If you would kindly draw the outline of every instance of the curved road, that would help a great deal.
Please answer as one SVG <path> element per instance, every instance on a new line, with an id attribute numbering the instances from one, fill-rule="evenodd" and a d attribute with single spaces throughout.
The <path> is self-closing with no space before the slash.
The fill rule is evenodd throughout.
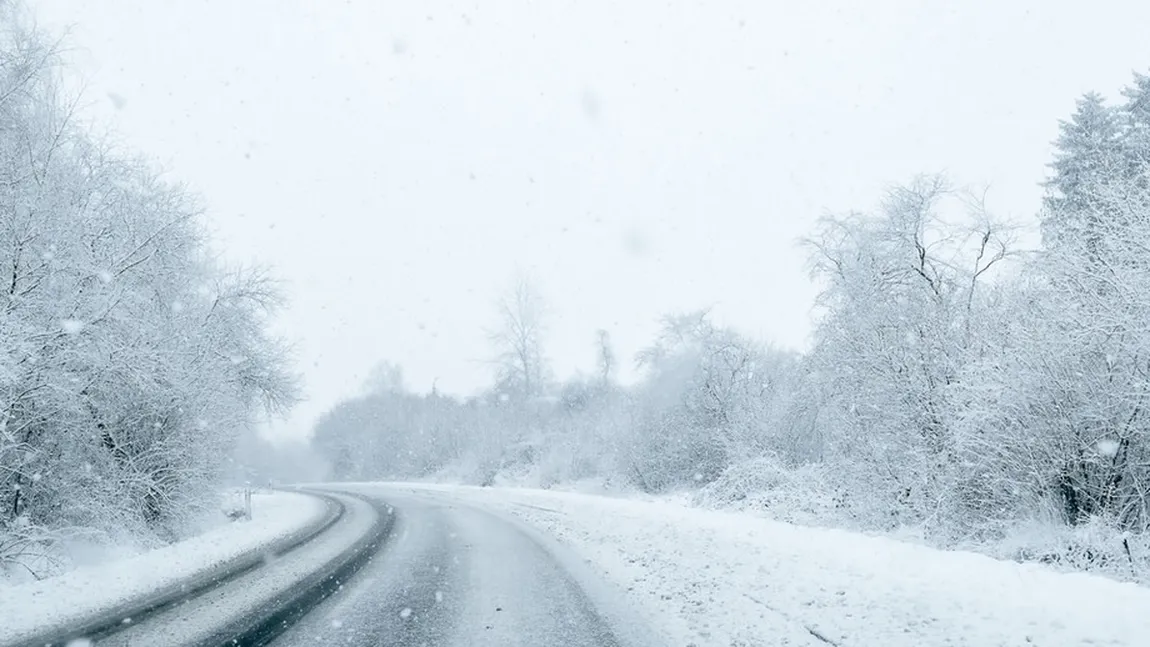
<path id="1" fill-rule="evenodd" d="M 190 596 L 146 613 L 144 618 L 124 617 L 121 629 L 73 644 L 96 644 L 102 647 L 126 646 L 175 647 L 261 644 L 270 636 L 279 633 L 279 626 L 262 626 L 281 617 L 287 622 L 304 613 L 315 604 L 314 598 L 335 587 L 325 571 L 332 564 L 349 561 L 354 556 L 377 548 L 373 538 L 389 531 L 392 519 L 382 516 L 369 502 L 352 497 L 339 496 L 346 512 L 330 528 L 310 541 L 278 557 L 268 556 L 259 567 L 242 571 Z"/>
<path id="2" fill-rule="evenodd" d="M 517 524 L 492 513 L 457 502 L 444 495 L 417 494 L 383 486 L 348 486 L 331 489 L 363 495 L 384 501 L 394 509 L 391 536 L 371 561 L 336 593 L 274 641 L 273 645 L 287 647 L 324 645 L 435 646 L 468 646 L 599 647 L 651 645 L 638 625 L 628 619 L 621 601 L 594 587 L 571 560 L 556 555 L 556 549 Z"/>

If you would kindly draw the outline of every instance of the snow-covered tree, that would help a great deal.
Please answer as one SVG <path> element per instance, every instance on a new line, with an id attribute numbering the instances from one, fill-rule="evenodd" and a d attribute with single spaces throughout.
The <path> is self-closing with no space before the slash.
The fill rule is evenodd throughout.
<path id="1" fill-rule="evenodd" d="M 675 485 L 708 483 L 718 477 L 733 461 L 764 452 L 769 440 L 770 409 L 788 363 L 783 356 L 762 348 L 733 331 L 715 325 L 706 311 L 666 317 L 660 337 L 637 358 L 646 373 L 644 381 L 632 392 L 633 427 L 623 448 L 630 478 L 643 490 L 658 491 Z"/>
<path id="2" fill-rule="evenodd" d="M 28 528 L 41 528 L 40 539 L 67 527 L 103 530 L 126 528 L 161 537 L 179 533 L 182 518 L 210 500 L 207 495 L 223 476 L 235 441 L 262 410 L 280 410 L 294 400 L 294 379 L 287 371 L 285 348 L 265 333 L 265 317 L 279 303 L 274 282 L 258 271 L 225 271 L 214 262 L 199 223 L 200 207 L 185 190 L 165 183 L 147 166 L 87 134 L 72 114 L 74 103 L 59 93 L 57 58 L 43 37 L 25 27 L 16 4 L 0 4 L 0 526 L 0 536 L 28 535 Z"/>
<path id="3" fill-rule="evenodd" d="M 549 370 L 544 352 L 544 339 L 546 332 L 547 304 L 533 281 L 525 275 L 519 275 L 507 292 L 500 297 L 496 303 L 498 323 L 488 334 L 494 353 L 492 361 L 496 372 L 497 389 L 517 402 L 527 402 L 544 394 L 549 376 Z"/>
<path id="4" fill-rule="evenodd" d="M 843 467 L 838 472 L 852 488 L 869 492 L 867 515 L 880 524 L 918 523 L 948 505 L 956 475 L 955 437 L 950 423 L 952 392 L 968 359 L 979 350 L 979 325 L 994 314 L 983 311 L 980 296 L 990 272 L 1012 253 L 1006 228 L 992 221 L 980 207 L 973 210 L 938 177 L 924 177 L 892 191 L 877 216 L 855 215 L 825 220 L 818 236 L 812 240 L 814 274 L 825 287 L 819 302 L 822 314 L 807 364 L 811 390 L 822 400 L 810 409 L 826 432 L 831 458 Z"/>
<path id="5" fill-rule="evenodd" d="M 1051 165 L 1053 175 L 1047 182 L 1043 235 L 1047 247 L 1093 240 L 1093 224 L 1096 218 L 1097 191 L 1112 178 L 1121 174 L 1124 165 L 1122 149 L 1120 115 L 1106 104 L 1098 93 L 1088 93 L 1081 98 L 1071 119 L 1060 123 L 1060 134 L 1056 143 L 1057 153 Z"/>
<path id="6" fill-rule="evenodd" d="M 1150 522 L 1150 427 L 1144 415 L 1150 392 L 1150 339 L 1145 324 L 1150 315 L 1150 196 L 1144 180 L 1109 181 L 1097 190 L 1090 212 L 1097 214 L 1089 244 L 1048 247 L 1036 261 L 1024 293 L 1016 297 L 1018 317 L 1005 348 L 996 356 L 980 362 L 975 378 L 984 386 L 976 399 L 981 403 L 969 413 L 976 421 L 971 432 L 975 455 L 986 477 L 979 500 L 1006 518 L 1046 511 L 1074 525 L 1098 517 L 1125 528 L 1144 530 Z"/>

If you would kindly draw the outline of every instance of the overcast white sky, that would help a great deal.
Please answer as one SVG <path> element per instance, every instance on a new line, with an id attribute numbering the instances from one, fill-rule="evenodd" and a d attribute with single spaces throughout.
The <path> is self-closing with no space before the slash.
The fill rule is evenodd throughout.
<path id="1" fill-rule="evenodd" d="M 71 28 L 71 61 L 87 83 L 91 116 L 204 196 L 219 248 L 232 260 L 270 264 L 287 283 L 291 306 L 277 319 L 277 330 L 295 343 L 309 399 L 277 432 L 303 435 L 319 413 L 358 389 L 371 365 L 384 358 L 402 364 L 410 387 L 468 393 L 487 383 L 485 327 L 491 320 L 491 302 L 518 268 L 535 275 L 554 310 L 548 349 L 560 376 L 591 367 L 594 329 L 608 328 L 627 356 L 651 340 L 661 314 L 704 306 L 748 334 L 798 349 L 807 341 L 813 292 L 797 241 L 823 212 L 873 206 L 885 186 L 921 172 L 947 171 L 958 183 L 991 187 L 991 208 L 1022 220 L 1033 215 L 1058 118 L 1068 116 L 1077 95 L 1092 88 L 1113 96 L 1135 70 L 1150 70 L 1150 3 L 1136 1 L 800 2 L 375 2 L 80 0 L 29 0 L 43 25 Z"/>

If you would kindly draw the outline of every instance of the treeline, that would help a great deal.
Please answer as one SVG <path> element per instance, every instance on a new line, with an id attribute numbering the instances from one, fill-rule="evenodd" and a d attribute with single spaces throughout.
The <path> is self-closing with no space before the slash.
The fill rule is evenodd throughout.
<path id="1" fill-rule="evenodd" d="M 93 135 L 76 114 L 77 99 L 62 90 L 61 65 L 54 44 L 31 28 L 18 3 L 0 2 L 0 570 L 41 576 L 55 570 L 60 544 L 80 534 L 106 539 L 130 535 L 161 540 L 180 534 L 185 520 L 216 499 L 209 495 L 227 468 L 233 445 L 261 407 L 275 409 L 294 399 L 294 379 L 287 371 L 282 347 L 264 333 L 264 317 L 278 301 L 274 283 L 261 272 L 224 270 L 211 256 L 199 219 L 201 209 L 192 195 L 165 181 L 147 165 Z"/>
<path id="2" fill-rule="evenodd" d="M 891 191 L 877 210 L 825 218 L 807 242 L 812 275 L 821 287 L 813 345 L 802 357 L 771 350 L 711 322 L 704 312 L 667 318 L 662 335 L 638 359 L 645 371 L 639 384 L 623 389 L 612 380 L 613 355 L 605 335 L 599 338 L 600 373 L 559 384 L 548 381 L 542 351 L 543 312 L 538 297 L 522 284 L 500 307 L 504 325 L 493 335 L 499 379 L 489 392 L 465 401 L 386 388 L 337 406 L 315 428 L 315 442 L 339 477 L 354 479 L 439 476 L 489 484 L 505 474 L 542 484 L 592 477 L 653 493 L 691 487 L 702 500 L 764 507 L 787 518 L 878 530 L 913 529 L 935 543 L 968 545 L 1007 541 L 1028 526 L 1041 526 L 1044 538 L 1019 549 L 1019 556 L 1134 564 L 1129 533 L 1143 537 L 1150 518 L 1150 80 L 1138 74 L 1115 106 L 1090 93 L 1061 127 L 1041 212 L 1041 248 L 1022 249 L 1012 228 L 988 212 L 979 196 L 952 189 L 942 177 L 922 177 Z"/>
<path id="3" fill-rule="evenodd" d="M 542 353 L 505 353 L 496 388 L 463 401 L 436 393 L 417 395 L 403 389 L 398 369 L 386 367 L 376 375 L 390 375 L 392 379 L 373 379 L 365 395 L 340 404 L 318 421 L 312 443 L 328 461 L 334 478 L 367 479 L 441 476 L 479 484 L 494 484 L 500 477 L 543 485 L 593 478 L 650 492 L 665 491 L 685 484 L 701 485 L 715 480 L 734 462 L 762 454 L 770 443 L 763 433 L 790 395 L 798 357 L 759 346 L 733 332 L 713 325 L 705 312 L 666 318 L 662 336 L 640 356 L 647 377 L 640 385 L 623 388 L 613 379 L 616 361 L 608 334 L 600 331 L 596 339 L 598 371 L 557 385 L 546 379 L 545 366 L 522 360 Z M 509 330 L 529 330 L 542 324 L 535 311 L 508 312 Z M 531 291 L 531 286 L 522 282 L 515 292 Z"/>

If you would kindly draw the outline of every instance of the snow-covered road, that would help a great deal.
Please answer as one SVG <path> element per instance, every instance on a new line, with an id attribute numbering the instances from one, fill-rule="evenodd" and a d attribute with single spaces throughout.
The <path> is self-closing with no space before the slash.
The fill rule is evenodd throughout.
<path id="1" fill-rule="evenodd" d="M 274 638 L 274 645 L 513 646 L 747 647 L 760 645 L 847 646 L 1144 646 L 1150 633 L 1150 589 L 1081 574 L 1060 574 L 1038 566 L 1003 562 L 968 553 L 941 551 L 884 538 L 784 524 L 748 515 L 701 510 L 673 504 L 524 489 L 366 483 L 318 485 L 341 502 L 346 513 L 323 534 L 280 557 L 178 604 L 129 623 L 97 643 L 110 645 L 263 644 Z M 56 605 L 51 596 L 39 598 L 41 604 Z"/>
<path id="2" fill-rule="evenodd" d="M 527 596 L 510 599 L 556 606 L 563 600 L 535 592 L 542 584 L 514 561 L 539 562 L 525 547 L 514 548 L 514 560 L 494 549 L 503 533 L 491 538 L 478 537 L 467 527 L 465 509 L 479 508 L 535 528 L 545 544 L 578 558 L 562 560 L 567 572 L 587 571 L 579 580 L 587 598 L 610 610 L 619 599 L 614 593 L 626 591 L 624 603 L 637 611 L 628 623 L 655 631 L 661 644 L 707 646 L 803 645 L 813 647 L 1035 646 L 1068 647 L 1081 645 L 1139 647 L 1150 645 L 1150 589 L 1089 575 L 1058 573 L 1038 565 L 1005 562 L 970 553 L 942 551 L 881 537 L 780 523 L 746 514 L 709 511 L 672 504 L 526 489 L 417 485 L 376 486 L 385 498 L 412 495 L 436 497 L 457 507 L 448 527 L 467 548 L 464 572 L 478 582 L 492 569 L 491 581 L 499 583 L 498 572 L 523 579 Z M 464 591 L 463 607 L 485 619 L 499 616 L 482 607 L 486 592 Z M 490 644 L 548 644 L 531 640 L 541 629 L 529 624 L 517 624 L 530 633 L 513 642 Z M 490 631 L 463 614 L 461 627 L 472 632 Z M 430 527 L 418 541 L 437 536 Z M 548 637 L 556 628 L 544 622 Z"/>
<path id="3" fill-rule="evenodd" d="M 348 585 L 277 640 L 275 644 L 290 647 L 319 645 L 470 646 L 597 647 L 662 645 L 628 611 L 624 597 L 604 588 L 580 561 L 529 528 L 445 493 L 401 491 L 387 486 L 362 485 L 336 488 L 383 500 L 395 508 L 393 534 L 372 564 L 361 571 Z"/>

